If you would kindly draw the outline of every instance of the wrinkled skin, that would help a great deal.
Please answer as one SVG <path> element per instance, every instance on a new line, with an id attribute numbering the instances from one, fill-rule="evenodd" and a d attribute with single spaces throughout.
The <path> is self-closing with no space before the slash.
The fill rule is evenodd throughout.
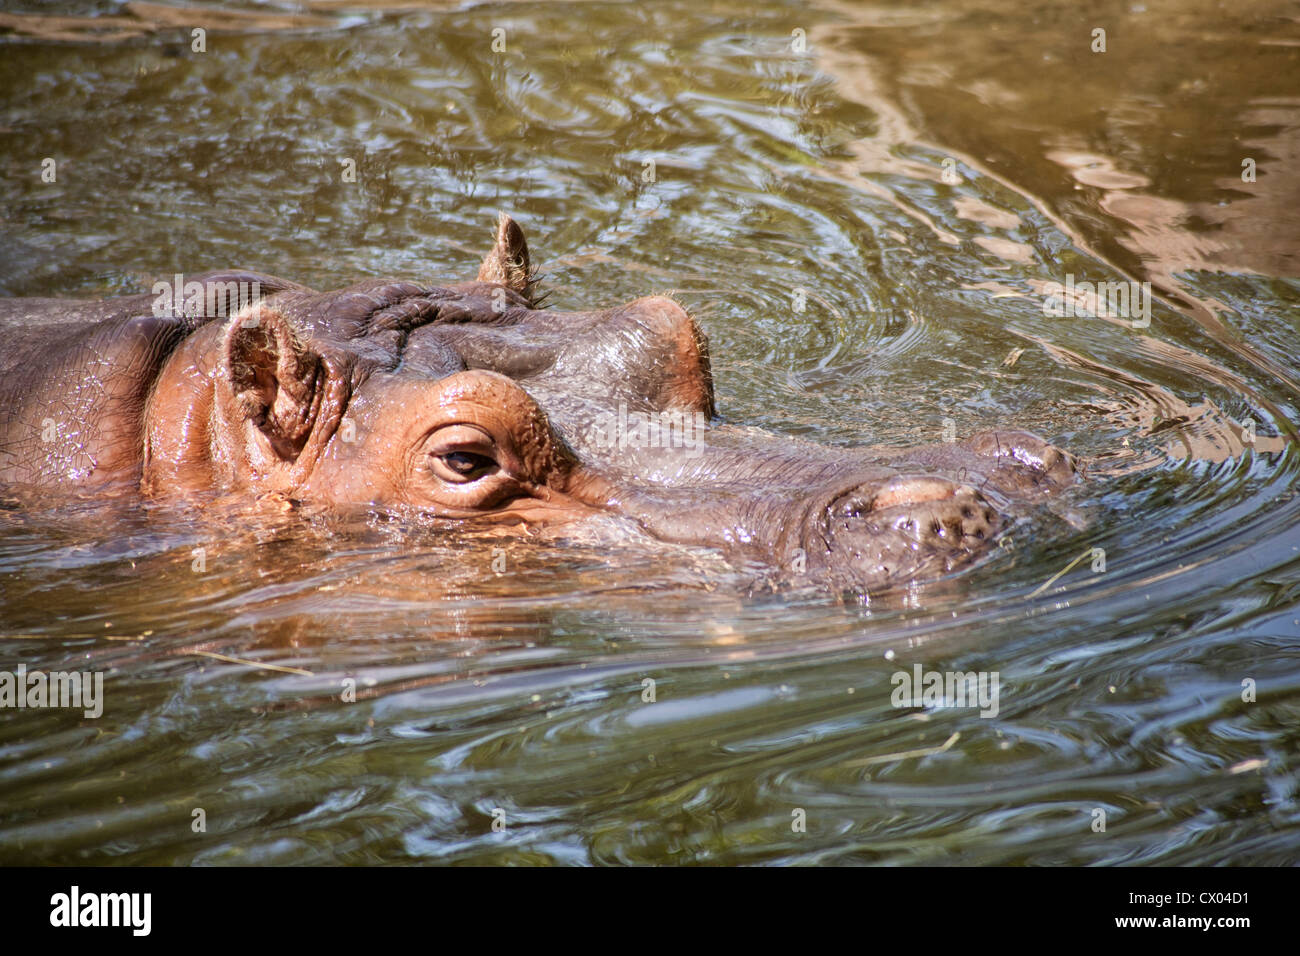
<path id="1" fill-rule="evenodd" d="M 625 516 L 659 539 L 715 546 L 793 580 L 804 576 L 832 587 L 867 589 L 949 570 L 981 552 L 1015 509 L 1075 480 L 1071 457 L 1025 431 L 989 431 L 961 442 L 900 451 L 837 449 L 715 422 L 706 340 L 692 319 L 671 299 L 655 296 L 603 311 L 560 313 L 535 309 L 527 248 L 520 228 L 504 215 L 476 281 L 442 286 L 378 279 L 326 294 L 268 276 L 237 272 L 208 274 L 203 283 L 258 280 L 264 298 L 231 318 L 156 316 L 153 293 L 98 302 L 45 299 L 0 300 L 0 483 L 94 491 L 125 485 L 157 497 L 185 496 L 213 490 L 345 506 L 410 509 L 435 519 L 471 521 L 513 531 L 562 528 L 602 512 Z M 618 434 L 609 423 L 621 414 L 703 427 L 662 433 L 656 448 Z"/>

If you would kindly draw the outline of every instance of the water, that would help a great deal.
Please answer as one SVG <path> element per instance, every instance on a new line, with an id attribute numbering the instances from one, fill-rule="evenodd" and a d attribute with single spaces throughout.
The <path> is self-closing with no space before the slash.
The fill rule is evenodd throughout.
<path id="1" fill-rule="evenodd" d="M 931 5 L 761 2 L 438 6 L 328 1 L 223 7 L 317 19 L 253 21 L 208 33 L 203 54 L 176 28 L 113 42 L 0 37 L 1 294 L 90 296 L 147 290 L 155 277 L 239 264 L 329 289 L 376 274 L 446 281 L 472 276 L 501 208 L 522 222 L 557 308 L 589 308 L 674 289 L 708 331 L 723 417 L 829 443 L 909 445 L 999 424 L 1035 430 L 1089 459 L 1089 480 L 1004 536 L 988 558 L 950 580 L 854 604 L 814 590 L 749 592 L 744 574 L 705 549 L 490 540 L 423 529 L 397 516 L 253 513 L 217 502 L 201 513 L 131 501 L 6 503 L 0 514 L 0 667 L 104 671 L 105 714 L 15 709 L 0 720 L 0 863 L 1295 863 L 1300 860 L 1300 459 L 1297 455 L 1300 209 L 1300 34 L 1293 5 L 1265 2 L 1231 15 L 1209 3 L 1148 3 L 1094 10 L 956 0 Z M 892 707 L 893 676 L 914 667 L 999 673 L 999 710 Z M 1043 314 L 1045 291 L 1065 280 L 1151 282 L 1151 321 Z M 6 4 L 8 12 L 130 15 L 113 1 Z M 57 159 L 57 183 L 41 182 L 42 158 Z M 1090 52 L 1096 27 L 1107 30 L 1107 52 Z"/>

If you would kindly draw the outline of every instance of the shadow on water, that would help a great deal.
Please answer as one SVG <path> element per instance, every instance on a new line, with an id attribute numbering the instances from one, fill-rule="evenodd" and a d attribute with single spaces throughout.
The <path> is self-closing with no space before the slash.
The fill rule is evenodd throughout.
<path id="1" fill-rule="evenodd" d="M 206 52 L 194 52 L 187 17 L 164 3 L 17 4 L 0 18 L 0 164 L 4 177 L 0 294 L 90 296 L 147 290 L 155 277 L 239 264 L 326 288 L 379 274 L 443 280 L 471 275 L 498 208 L 527 228 L 557 309 L 591 307 L 672 289 L 710 335 L 720 411 L 726 419 L 836 444 L 915 445 L 1002 424 L 1036 431 L 1088 458 L 1089 481 L 1007 532 L 979 564 L 941 583 L 848 601 L 810 589 L 768 590 L 709 550 L 625 542 L 599 528 L 562 540 L 488 539 L 394 515 L 344 516 L 208 502 L 195 510 L 133 501 L 0 501 L 0 667 L 103 671 L 104 714 L 16 709 L 0 723 L 0 861 L 169 863 L 468 862 L 1296 863 L 1300 858 L 1300 464 L 1297 460 L 1299 30 L 1293 6 L 1269 3 L 1228 15 L 1211 2 L 1009 7 L 979 0 L 930 4 L 420 4 L 327 0 L 289 4 L 205 4 Z M 995 707 L 895 706 L 896 675 L 924 671 L 998 672 Z M 1096 283 L 1150 283 L 1149 314 L 1113 314 Z M 41 182 L 42 158 L 58 159 L 57 182 Z"/>

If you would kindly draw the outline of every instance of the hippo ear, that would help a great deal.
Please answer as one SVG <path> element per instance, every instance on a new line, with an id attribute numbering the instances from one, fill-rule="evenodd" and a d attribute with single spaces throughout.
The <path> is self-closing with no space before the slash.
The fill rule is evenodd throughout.
<path id="1" fill-rule="evenodd" d="M 484 259 L 477 276 L 478 281 L 497 283 L 506 286 L 514 291 L 526 296 L 533 285 L 527 244 L 522 230 L 512 218 L 502 212 L 499 219 L 494 247 Z"/>
<path id="2" fill-rule="evenodd" d="M 314 424 L 324 384 L 324 373 L 320 357 L 298 341 L 287 317 L 278 310 L 260 304 L 242 312 L 231 321 L 224 335 L 221 373 L 233 402 L 233 418 L 245 420 L 260 430 L 280 460 L 294 461 L 304 446 Z"/>

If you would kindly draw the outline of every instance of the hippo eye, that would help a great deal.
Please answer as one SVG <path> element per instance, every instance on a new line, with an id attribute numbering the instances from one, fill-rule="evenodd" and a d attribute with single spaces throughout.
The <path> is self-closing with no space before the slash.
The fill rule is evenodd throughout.
<path id="1" fill-rule="evenodd" d="M 434 470 L 442 479 L 456 483 L 466 483 L 474 481 L 496 470 L 497 462 L 489 456 L 467 451 L 456 451 L 434 456 Z"/>

